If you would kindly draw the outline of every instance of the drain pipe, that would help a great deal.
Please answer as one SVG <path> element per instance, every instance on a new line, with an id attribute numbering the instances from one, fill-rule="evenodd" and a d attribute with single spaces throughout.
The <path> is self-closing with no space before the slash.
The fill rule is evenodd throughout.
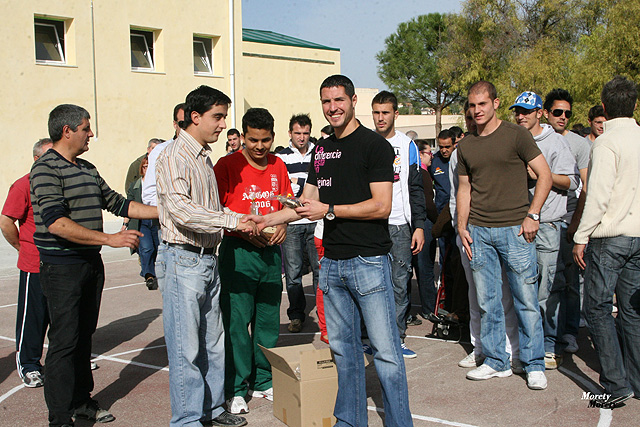
<path id="1" fill-rule="evenodd" d="M 232 129 L 236 127 L 236 101 L 235 78 L 235 40 L 234 36 L 235 34 L 234 5 L 234 0 L 229 0 L 229 42 L 230 49 L 229 53 L 230 57 L 229 65 L 230 91 L 230 97 L 232 101 L 230 120 Z"/>

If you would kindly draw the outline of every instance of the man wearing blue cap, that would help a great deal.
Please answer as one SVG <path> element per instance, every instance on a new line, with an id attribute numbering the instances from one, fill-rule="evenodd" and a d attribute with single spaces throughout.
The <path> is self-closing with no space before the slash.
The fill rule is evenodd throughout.
<path id="1" fill-rule="evenodd" d="M 542 98 L 533 92 L 527 91 L 521 94 L 509 109 L 514 111 L 516 123 L 529 130 L 545 158 L 550 168 L 553 182 L 552 187 L 543 205 L 539 215 L 540 226 L 535 240 L 538 266 L 539 284 L 538 298 L 543 321 L 545 348 L 545 369 L 555 369 L 561 364 L 565 343 L 561 342 L 562 331 L 558 330 L 561 295 L 564 291 L 564 281 L 555 281 L 557 263 L 559 255 L 561 232 L 561 218 L 566 214 L 567 190 L 575 191 L 580 183 L 575 161 L 566 140 L 549 125 L 539 123 L 542 116 Z M 528 167 L 529 177 L 528 186 L 532 198 L 534 193 L 537 180 L 536 174 Z"/>

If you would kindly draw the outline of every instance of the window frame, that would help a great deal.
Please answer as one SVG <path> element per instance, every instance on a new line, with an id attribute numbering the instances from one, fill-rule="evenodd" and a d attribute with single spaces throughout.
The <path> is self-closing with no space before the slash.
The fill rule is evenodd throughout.
<path id="1" fill-rule="evenodd" d="M 156 67 L 154 53 L 154 40 L 155 36 L 153 31 L 142 30 L 130 28 L 130 52 L 132 57 L 131 66 L 131 71 L 144 71 L 151 72 L 156 71 Z M 132 42 L 132 38 L 142 38 L 144 41 L 145 50 L 143 54 L 147 61 L 150 65 L 150 67 L 138 67 L 133 65 L 133 49 L 134 45 Z M 152 46 L 149 48 L 148 36 L 150 36 L 152 42 Z"/>
<path id="2" fill-rule="evenodd" d="M 212 38 L 203 37 L 194 35 L 193 40 L 193 44 L 194 74 L 197 75 L 209 75 L 209 76 L 214 74 L 213 52 L 213 42 Z M 201 71 L 196 69 L 196 44 L 199 43 L 202 47 L 203 52 L 204 50 L 205 58 L 200 54 L 198 54 L 203 63 L 208 69 L 208 71 Z"/>
<path id="3" fill-rule="evenodd" d="M 34 51 L 35 59 L 37 64 L 42 64 L 67 65 L 67 58 L 65 50 L 66 46 L 65 39 L 65 21 L 35 17 L 34 20 L 34 43 L 35 53 Z M 39 59 L 38 56 L 37 44 L 35 31 L 37 26 L 44 27 L 53 28 L 54 34 L 57 41 L 54 45 L 60 56 L 61 60 Z M 61 38 L 58 32 L 58 27 L 61 26 L 63 31 Z"/>

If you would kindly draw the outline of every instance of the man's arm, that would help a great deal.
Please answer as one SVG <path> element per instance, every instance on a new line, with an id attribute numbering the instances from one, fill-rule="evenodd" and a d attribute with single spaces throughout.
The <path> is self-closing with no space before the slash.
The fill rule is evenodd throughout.
<path id="1" fill-rule="evenodd" d="M 552 187 L 552 178 L 550 169 L 546 160 L 542 154 L 529 161 L 528 165 L 536 175 L 538 177 L 533 198 L 529 208 L 529 212 L 539 214 L 542 207 Z M 539 221 L 535 221 L 527 216 L 523 221 L 520 231 L 518 235 L 524 234 L 525 240 L 530 243 L 534 241 L 536 235 L 539 228 Z"/>
<path id="2" fill-rule="evenodd" d="M 128 212 L 127 218 L 145 219 L 158 219 L 158 214 L 157 207 L 145 205 L 134 201 L 130 201 Z"/>
<path id="3" fill-rule="evenodd" d="M 570 243 L 573 242 L 573 237 L 578 228 L 582 214 L 584 209 L 584 205 L 586 200 L 586 192 L 587 176 L 588 168 L 579 169 L 580 179 L 582 183 L 582 188 L 578 199 L 576 208 L 573 215 L 570 223 L 567 229 L 567 238 Z"/>
<path id="4" fill-rule="evenodd" d="M 126 230 L 113 234 L 108 234 L 94 230 L 87 229 L 67 217 L 60 217 L 51 224 L 48 228 L 49 232 L 60 237 L 75 243 L 85 245 L 107 245 L 115 248 L 122 247 L 136 248 L 138 245 L 138 238 L 144 235 L 137 230 Z"/>
<path id="5" fill-rule="evenodd" d="M 19 230 L 15 223 L 18 220 L 3 214 L 0 217 L 0 228 L 3 235 L 9 244 L 19 251 L 20 249 Z"/>
<path id="6" fill-rule="evenodd" d="M 471 187 L 468 175 L 459 175 L 456 209 L 457 209 L 457 221 L 458 233 L 467 255 L 470 261 L 472 258 L 472 254 L 470 245 L 473 241 L 467 228 L 470 210 L 471 194 Z"/>

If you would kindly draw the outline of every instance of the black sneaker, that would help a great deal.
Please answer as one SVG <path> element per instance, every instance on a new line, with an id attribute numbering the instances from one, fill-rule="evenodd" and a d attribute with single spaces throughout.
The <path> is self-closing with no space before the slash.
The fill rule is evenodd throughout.
<path id="1" fill-rule="evenodd" d="M 422 324 L 422 322 L 417 316 L 409 315 L 406 321 L 406 325 L 409 326 L 418 326 Z"/>
<path id="2" fill-rule="evenodd" d="M 236 427 L 248 425 L 247 424 L 246 418 L 235 415 L 225 411 L 217 417 L 211 420 L 210 424 L 206 424 L 213 426 L 231 426 Z"/>
<path id="3" fill-rule="evenodd" d="M 299 333 L 302 329 L 302 324 L 303 324 L 302 320 L 298 319 L 292 319 L 291 322 L 288 327 L 288 331 L 292 333 Z"/>
<path id="4" fill-rule="evenodd" d="M 158 285 L 157 278 L 153 276 L 149 276 L 145 281 L 146 286 L 148 289 L 149 290 L 156 290 L 158 289 Z"/>
<path id="5" fill-rule="evenodd" d="M 89 401 L 74 410 L 74 416 L 78 418 L 82 418 L 99 423 L 105 423 L 110 422 L 115 420 L 115 417 L 108 411 L 100 407 L 96 400 L 90 399 Z"/>
<path id="6" fill-rule="evenodd" d="M 609 408 L 612 409 L 622 406 L 625 401 L 634 397 L 634 393 L 632 392 L 627 393 L 629 394 L 625 394 L 621 396 L 610 396 L 604 403 L 603 407 Z"/>

